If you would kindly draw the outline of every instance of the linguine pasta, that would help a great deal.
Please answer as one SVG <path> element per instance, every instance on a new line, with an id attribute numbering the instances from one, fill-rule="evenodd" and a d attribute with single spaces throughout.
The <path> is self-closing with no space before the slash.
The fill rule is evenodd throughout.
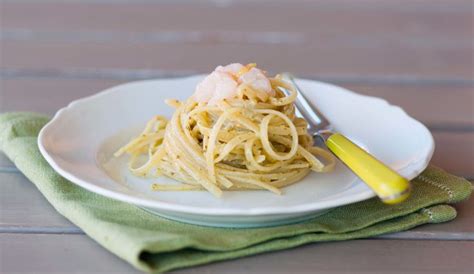
<path id="1" fill-rule="evenodd" d="M 296 117 L 294 104 L 297 94 L 296 90 L 288 83 L 277 77 L 268 79 L 271 86 L 271 93 L 256 89 L 250 84 L 241 83 L 236 87 L 235 96 L 217 101 L 213 103 L 198 101 L 194 95 L 186 101 L 166 100 L 168 104 L 176 109 L 170 121 L 161 116 L 156 116 L 148 122 L 142 133 L 116 152 L 116 158 L 125 153 L 130 155 L 129 168 L 132 173 L 138 176 L 157 176 L 164 175 L 182 183 L 179 184 L 152 184 L 153 190 L 206 190 L 217 196 L 221 196 L 223 190 L 248 190 L 265 189 L 280 195 L 281 188 L 299 181 L 311 171 L 320 172 L 330 171 L 335 166 L 335 159 L 329 152 L 313 145 L 312 137 L 307 133 L 307 124 L 304 119 Z M 285 96 L 281 89 L 289 90 L 289 95 Z M 246 65 L 247 69 L 255 65 Z"/>

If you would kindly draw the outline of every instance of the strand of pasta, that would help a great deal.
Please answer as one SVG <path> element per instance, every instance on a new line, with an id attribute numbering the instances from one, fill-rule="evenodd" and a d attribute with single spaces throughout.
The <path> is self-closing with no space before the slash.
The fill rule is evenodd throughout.
<path id="1" fill-rule="evenodd" d="M 270 80 L 271 84 L 276 93 L 276 97 L 272 97 L 243 84 L 238 90 L 239 98 L 223 101 L 216 106 L 211 106 L 201 103 L 197 103 L 191 98 L 184 103 L 174 100 L 167 100 L 168 104 L 177 109 L 168 123 L 164 117 L 157 116 L 148 122 L 142 133 L 115 153 L 117 157 L 126 152 L 130 154 L 129 169 L 138 176 L 155 175 L 164 175 L 184 183 L 179 185 L 153 184 L 153 189 L 162 191 L 193 190 L 204 189 L 219 197 L 223 190 L 264 189 L 280 194 L 280 188 L 296 182 L 307 175 L 309 171 L 325 172 L 334 167 L 335 161 L 333 156 L 325 150 L 312 146 L 312 138 L 308 135 L 305 120 L 296 117 L 293 103 L 297 94 L 292 86 L 277 77 Z M 285 96 L 280 88 L 290 90 L 289 96 Z"/>

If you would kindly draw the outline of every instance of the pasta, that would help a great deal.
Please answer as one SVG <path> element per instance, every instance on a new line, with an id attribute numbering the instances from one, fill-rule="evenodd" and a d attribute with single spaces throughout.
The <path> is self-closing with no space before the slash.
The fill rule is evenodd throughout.
<path id="1" fill-rule="evenodd" d="M 327 150 L 313 146 L 313 139 L 307 132 L 307 124 L 304 119 L 296 117 L 294 103 L 297 93 L 293 87 L 279 77 L 267 78 L 269 86 L 260 75 L 261 71 L 255 72 L 258 78 L 247 74 L 256 67 L 252 64 L 245 66 L 240 66 L 232 72 L 226 72 L 237 84 L 227 80 L 232 86 L 228 93 L 222 86 L 220 82 L 209 82 L 219 92 L 218 97 L 225 93 L 227 97 L 216 100 L 199 98 L 197 93 L 184 102 L 173 100 L 167 100 L 167 105 L 177 108 L 169 122 L 165 117 L 156 116 L 148 122 L 142 133 L 116 152 L 116 158 L 125 153 L 130 155 L 129 168 L 132 173 L 138 176 L 166 176 L 181 182 L 180 184 L 153 184 L 151 189 L 165 191 L 207 190 L 219 198 L 224 190 L 250 190 L 265 189 L 277 194 L 281 194 L 281 188 L 299 181 L 311 171 L 320 172 L 328 172 L 335 166 L 335 159 Z M 288 97 L 283 93 L 282 89 L 290 91 Z M 243 75 L 254 80 L 245 82 Z M 204 89 L 208 98 L 209 89 Z M 263 88 L 259 89 L 259 82 Z"/>

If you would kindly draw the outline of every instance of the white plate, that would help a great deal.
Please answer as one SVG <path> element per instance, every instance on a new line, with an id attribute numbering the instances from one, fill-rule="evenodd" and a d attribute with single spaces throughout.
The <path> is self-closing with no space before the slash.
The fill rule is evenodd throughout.
<path id="1" fill-rule="evenodd" d="M 371 190 L 340 163 L 333 173 L 323 174 L 312 173 L 301 181 L 283 189 L 283 195 L 279 196 L 267 191 L 228 191 L 219 199 L 204 191 L 180 192 L 153 192 L 150 187 L 152 180 L 136 178 L 127 171 L 125 158 L 114 159 L 112 154 L 142 128 L 151 117 L 158 114 L 170 117 L 173 110 L 162 102 L 167 98 L 184 99 L 191 95 L 195 86 L 203 76 L 194 77 L 135 82 L 117 86 L 90 97 L 75 101 L 59 111 L 40 133 L 38 142 L 42 154 L 54 169 L 61 175 L 80 186 L 98 194 L 140 206 L 156 214 L 180 221 L 203 225 L 229 227 L 252 227 L 276 225 L 300 221 L 313 217 L 331 208 L 364 200 L 375 196 Z M 409 179 L 415 178 L 426 167 L 435 148 L 431 134 L 422 124 L 408 116 L 403 110 L 378 98 L 363 96 L 333 85 L 309 80 L 297 80 L 308 99 L 314 102 L 330 120 L 335 128 L 365 148 L 378 158 Z M 168 181 L 171 179 L 163 178 L 159 181 Z"/>

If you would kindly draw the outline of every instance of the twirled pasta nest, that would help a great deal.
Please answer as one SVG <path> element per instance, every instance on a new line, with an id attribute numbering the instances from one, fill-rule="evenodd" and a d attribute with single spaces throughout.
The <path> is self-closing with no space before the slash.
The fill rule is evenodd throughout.
<path id="1" fill-rule="evenodd" d="M 159 115 L 150 120 L 141 134 L 116 152 L 117 157 L 124 153 L 130 153 L 129 170 L 138 176 L 156 176 L 165 175 L 178 181 L 183 184 L 153 184 L 154 190 L 207 190 L 216 196 L 220 196 L 223 190 L 247 190 L 264 189 L 280 194 L 281 188 L 299 181 L 311 171 L 320 172 L 330 171 L 335 166 L 335 159 L 329 152 L 321 148 L 313 146 L 313 139 L 307 132 L 307 124 L 304 119 L 296 117 L 294 104 L 297 94 L 294 88 L 278 76 L 269 80 L 276 95 L 272 97 L 243 84 L 238 87 L 238 98 L 224 100 L 216 105 L 210 106 L 205 103 L 195 102 L 192 97 L 185 102 L 168 99 L 167 104 L 177 108 L 170 121 Z M 281 89 L 291 91 L 286 97 Z"/>

